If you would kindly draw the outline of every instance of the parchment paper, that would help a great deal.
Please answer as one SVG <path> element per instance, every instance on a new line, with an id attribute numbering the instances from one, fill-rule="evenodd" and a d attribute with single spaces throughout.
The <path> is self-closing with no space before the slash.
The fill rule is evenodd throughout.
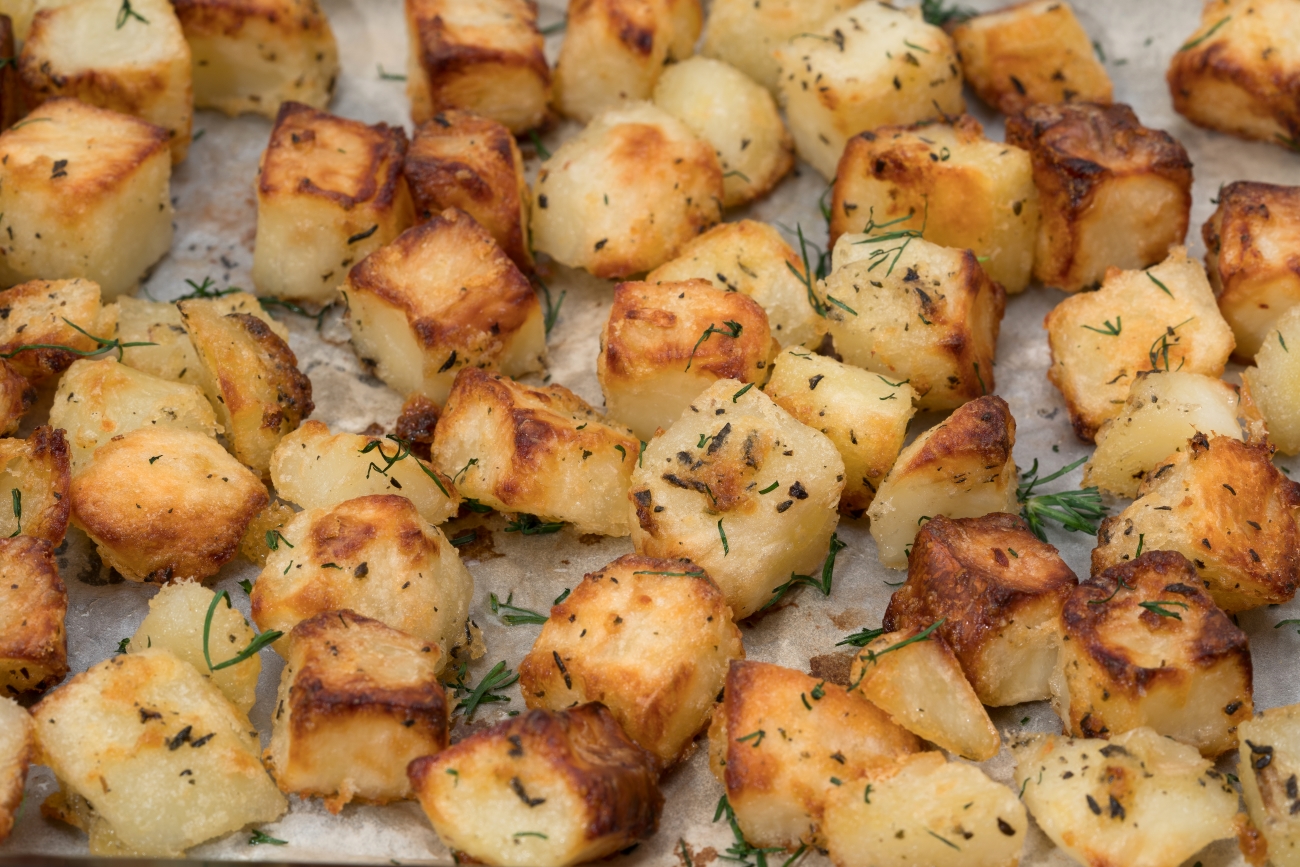
<path id="1" fill-rule="evenodd" d="M 1204 255 L 1199 232 L 1221 183 L 1242 179 L 1294 184 L 1300 181 L 1300 157 L 1273 146 L 1246 142 L 1193 127 L 1173 112 L 1163 77 L 1169 59 L 1198 23 L 1200 0 L 1076 0 L 1076 10 L 1104 53 L 1117 99 L 1133 105 L 1145 124 L 1167 130 L 1184 143 L 1195 164 L 1194 203 L 1188 241 L 1194 256 Z M 172 179 L 177 229 L 174 246 L 143 287 L 154 298 L 171 299 L 189 291 L 185 279 L 249 287 L 255 222 L 253 178 L 271 126 L 264 118 L 229 118 L 204 110 L 195 119 L 196 142 Z M 545 612 L 560 591 L 631 548 L 628 539 L 581 540 L 569 532 L 528 538 L 502 532 L 503 522 L 495 516 L 443 527 L 451 538 L 462 525 L 487 524 L 493 531 L 491 550 L 466 561 L 476 584 L 471 618 L 482 628 L 488 653 L 470 668 L 475 681 L 499 659 L 514 668 L 531 646 L 540 626 L 505 627 L 487 610 L 487 593 L 514 594 L 515 604 Z M 448 864 L 452 860 L 413 801 L 385 807 L 349 806 L 336 818 L 319 801 L 292 799 L 288 815 L 262 829 L 288 846 L 250 846 L 243 831 L 192 849 L 193 858 Z M 748 657 L 808 670 L 810 658 L 829 653 L 846 633 L 878 624 L 893 588 L 905 575 L 880 566 L 864 521 L 842 521 L 838 533 L 849 547 L 841 553 L 829 599 L 805 588 L 772 614 L 741 626 Z M 997 354 L 996 391 L 1007 399 L 1018 422 L 1017 463 L 1054 469 L 1087 453 L 1072 433 L 1061 399 L 1044 377 L 1049 358 L 1041 319 L 1064 295 L 1037 286 L 1009 300 Z M 323 0 L 339 41 L 343 72 L 332 111 L 346 117 L 410 126 L 404 82 L 381 79 L 379 64 L 389 73 L 404 72 L 406 47 L 401 0 Z M 399 396 L 360 368 L 335 310 L 319 334 L 307 318 L 284 315 L 301 368 L 312 379 L 317 417 L 336 431 L 362 431 L 375 422 L 390 430 L 400 406 Z M 107 657 L 136 629 L 156 588 L 109 580 L 83 535 L 73 529 L 58 561 L 70 595 L 68 631 L 70 666 L 77 673 Z M 684 864 L 683 843 L 696 867 L 704 867 L 733 842 L 727 826 L 710 823 L 722 788 L 707 771 L 706 750 L 701 748 L 662 782 L 667 803 L 657 836 L 615 862 L 658 865 Z M 548 279 L 553 295 L 568 292 L 551 338 L 549 376 L 600 407 L 602 400 L 595 373 L 598 334 L 608 311 L 613 284 L 554 266 Z M 1300 642 L 1295 630 L 1272 628 L 1282 618 L 1300 616 L 1300 603 L 1242 613 L 1239 623 L 1251 636 L 1258 709 L 1300 701 L 1300 683 L 1290 662 Z M 28 854 L 75 855 L 87 852 L 83 833 L 41 818 L 38 805 L 56 786 L 48 769 L 33 769 L 13 836 L 0 847 L 0 856 Z M 816 207 L 826 183 L 802 163 L 770 197 L 726 219 L 752 216 L 825 241 L 825 227 Z M 1059 722 L 1044 702 L 993 711 L 994 723 L 1009 736 L 1036 731 L 1059 731 Z M 267 650 L 253 720 L 267 742 L 281 660 Z M 1057 530 L 1049 535 L 1077 574 L 1086 575 L 1094 539 Z M 1034 826 L 1022 864 L 1071 864 Z M 236 583 L 258 571 L 239 559 L 224 569 L 218 583 L 247 614 L 247 598 Z M 1221 841 L 1193 858 L 1208 867 L 1244 864 L 1233 841 Z M 511 703 L 483 706 L 474 724 L 489 724 L 524 706 L 515 687 Z M 994 139 L 1002 139 L 1002 122 L 968 93 L 968 104 Z M 1006 749 L 984 769 L 1009 786 L 1011 764 Z M 542 0 L 541 26 L 561 20 L 563 0 Z M 562 122 L 543 136 L 551 150 L 578 128 Z M 923 413 L 912 423 L 912 437 L 939 417 Z M 803 864 L 822 867 L 827 859 L 810 852 Z M 562 35 L 547 38 L 553 63 Z M 977 9 L 994 8 L 999 0 L 970 0 Z M 526 146 L 530 178 L 540 163 Z M 1079 470 L 1063 482 L 1077 485 Z M 29 426 L 46 415 L 39 407 Z"/>

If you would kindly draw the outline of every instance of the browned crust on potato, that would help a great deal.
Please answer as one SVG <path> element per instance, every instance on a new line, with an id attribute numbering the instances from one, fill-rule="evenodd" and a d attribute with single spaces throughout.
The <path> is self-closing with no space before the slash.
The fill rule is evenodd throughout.
<path id="1" fill-rule="evenodd" d="M 407 398 L 401 408 L 395 427 L 395 435 L 410 444 L 412 453 L 425 462 L 431 461 L 431 448 L 441 411 L 437 404 L 428 398 L 418 393 Z"/>
<path id="2" fill-rule="evenodd" d="M 941 465 L 944 459 L 955 456 L 968 459 L 973 453 L 983 456 L 987 467 L 1003 466 L 1010 459 L 1015 440 L 1016 423 L 1005 400 L 996 395 L 987 395 L 967 402 L 953 412 L 946 421 L 935 429 L 905 467 L 896 466 L 892 472 L 899 474 L 934 465 Z"/>
<path id="3" fill-rule="evenodd" d="M 275 9 L 258 9 L 259 4 L 268 7 L 285 4 L 249 2 L 245 0 L 173 0 L 173 6 L 187 37 L 210 36 L 238 37 L 246 22 L 254 17 L 279 30 L 291 39 L 326 38 L 329 32 L 328 21 L 316 0 L 292 0 L 293 14 L 287 14 Z"/>
<path id="4" fill-rule="evenodd" d="M 468 44 L 460 41 L 437 12 L 445 0 L 406 0 L 407 26 L 415 32 L 420 65 L 427 75 L 430 103 L 434 111 L 458 106 L 449 91 L 453 91 L 459 78 L 476 75 L 481 67 L 490 66 L 530 70 L 546 87 L 550 82 L 550 70 L 544 55 L 544 40 L 536 26 L 537 8 L 534 0 L 516 0 L 514 16 L 521 28 L 528 27 L 534 35 L 525 51 L 496 48 L 490 45 Z"/>
<path id="5" fill-rule="evenodd" d="M 250 314 L 232 313 L 225 317 L 234 321 L 252 339 L 277 391 L 278 410 L 268 410 L 263 414 L 262 428 L 286 431 L 296 429 L 303 418 L 309 416 L 314 409 L 311 380 L 298 369 L 296 356 L 285 341 L 275 334 L 263 320 Z M 231 402 L 231 396 L 241 390 L 232 378 L 234 371 L 223 371 L 218 373 L 222 392 L 227 398 L 227 406 L 233 414 L 247 404 L 238 400 Z"/>
<path id="6" fill-rule="evenodd" d="M 61 681 L 68 671 L 65 627 L 64 623 L 68 604 L 67 591 L 58 573 L 51 542 L 23 535 L 0 540 L 0 599 L 5 613 L 0 615 L 0 670 L 0 681 L 4 682 L 6 692 L 14 696 L 45 689 Z"/>
<path id="7" fill-rule="evenodd" d="M 57 322 L 40 323 L 41 327 L 35 327 L 23 317 L 29 314 L 40 315 L 66 286 L 73 291 L 81 289 L 73 284 L 93 285 L 98 296 L 98 287 L 89 281 L 59 281 L 31 280 L 0 292 L 0 319 L 6 326 L 0 332 L 10 335 L 7 340 L 0 341 L 0 354 L 10 354 L 24 346 L 43 346 L 48 347 L 26 349 L 4 360 L 9 368 L 35 383 L 60 374 L 85 353 L 97 350 L 99 343 L 66 323 L 71 322 L 94 335 L 97 330 L 98 320 L 76 321 L 83 316 L 67 309 Z M 77 302 L 86 303 L 87 299 L 78 297 Z M 98 317 L 98 302 L 94 313 Z M 100 337 L 111 337 L 100 333 Z"/>
<path id="8" fill-rule="evenodd" d="M 23 417 L 37 400 L 37 390 L 27 378 L 23 376 L 7 361 L 0 359 L 0 435 L 11 435 L 16 431 Z"/>
<path id="9" fill-rule="evenodd" d="M 0 439 L 0 468 L 16 459 L 22 459 L 26 465 L 18 471 L 21 479 L 22 501 L 22 534 L 46 540 L 57 546 L 62 542 L 68 523 L 71 505 L 69 495 L 71 479 L 70 452 L 62 430 L 43 425 L 36 428 L 26 440 L 11 438 Z"/>

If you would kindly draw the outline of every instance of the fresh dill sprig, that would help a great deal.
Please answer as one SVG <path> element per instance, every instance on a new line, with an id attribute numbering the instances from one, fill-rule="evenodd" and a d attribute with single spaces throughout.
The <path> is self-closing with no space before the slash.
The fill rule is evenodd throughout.
<path id="1" fill-rule="evenodd" d="M 367 454 L 373 451 L 377 451 L 380 458 L 385 462 L 385 466 L 381 468 L 372 460 L 367 469 L 367 479 L 373 470 L 387 477 L 393 465 L 406 458 L 412 456 L 411 445 L 408 441 L 391 434 L 384 438 L 394 441 L 397 445 L 394 454 L 390 456 L 384 452 L 381 441 L 376 439 L 369 442 L 366 446 L 359 450 L 359 454 Z M 427 477 L 433 481 L 443 495 L 450 499 L 451 495 L 436 473 L 422 462 L 417 456 L 414 463 Z"/>
<path id="2" fill-rule="evenodd" d="M 248 845 L 287 845 L 287 841 L 272 837 L 257 829 L 254 829 L 251 836 L 248 841 Z"/>
<path id="3" fill-rule="evenodd" d="M 948 6 L 944 5 L 944 0 L 921 0 L 920 8 L 923 19 L 930 24 L 941 27 L 948 24 L 959 24 L 976 16 L 977 12 L 973 9 L 955 4 Z"/>
<path id="4" fill-rule="evenodd" d="M 204 658 L 210 672 L 213 672 L 236 665 L 254 656 L 265 647 L 282 637 L 284 633 L 277 630 L 270 630 L 256 635 L 249 645 L 229 660 L 213 665 L 209 649 L 209 641 L 213 617 L 220 601 L 224 598 L 228 609 L 232 607 L 228 592 L 223 590 L 214 596 L 206 613 L 203 631 L 203 650 Z"/>
<path id="5" fill-rule="evenodd" d="M 543 624 L 547 622 L 548 617 L 532 610 L 512 605 L 513 592 L 510 592 L 505 602 L 501 602 L 495 593 L 489 593 L 489 607 L 492 613 L 497 615 L 502 622 L 509 626 L 525 624 Z"/>
<path id="6" fill-rule="evenodd" d="M 858 659 L 875 664 L 881 656 L 901 649 L 912 644 L 928 640 L 933 632 L 946 621 L 946 617 L 936 621 L 915 635 L 886 647 L 879 651 L 866 650 Z M 854 683 L 850 688 L 856 687 L 858 683 Z M 860 676 L 858 682 L 862 681 Z"/>
<path id="7" fill-rule="evenodd" d="M 787 261 L 785 267 L 805 286 L 809 304 L 817 315 L 824 318 L 829 308 L 817 295 L 814 284 L 816 280 L 825 278 L 829 271 L 830 251 L 824 251 L 816 244 L 808 241 L 803 234 L 801 224 L 796 224 L 796 233 L 798 238 L 803 267 L 802 272 Z M 812 267 L 808 253 L 808 246 L 812 246 L 817 256 L 817 265 L 815 269 Z"/>
<path id="8" fill-rule="evenodd" d="M 727 796 L 723 794 L 718 803 L 713 820 L 715 823 L 725 818 L 733 833 L 734 843 L 726 850 L 726 854 L 719 857 L 725 860 L 739 863 L 743 867 L 767 867 L 767 855 L 786 851 L 780 847 L 755 848 L 745 840 Z M 799 851 L 781 866 L 789 867 L 795 858 L 802 854 L 803 846 Z"/>
<path id="9" fill-rule="evenodd" d="M 174 302 L 197 298 L 210 299 L 243 291 L 240 287 L 230 286 L 221 290 L 212 290 L 216 282 L 209 276 L 205 276 L 200 284 L 190 279 L 185 279 L 185 283 L 190 286 L 192 291 L 175 299 Z"/>
<path id="10" fill-rule="evenodd" d="M 1153 601 L 1144 601 L 1138 603 L 1140 607 L 1162 617 L 1172 618 L 1182 621 L 1181 615 L 1176 612 L 1167 609 L 1172 606 L 1176 606 L 1188 610 L 1190 606 L 1186 603 L 1168 600 L 1155 600 Z"/>
<path id="11" fill-rule="evenodd" d="M 541 280 L 534 276 L 533 280 L 542 291 L 545 305 L 544 324 L 546 335 L 550 334 L 558 319 L 559 312 L 567 294 L 567 289 L 561 292 L 558 300 L 552 303 L 552 297 L 548 286 Z"/>
<path id="12" fill-rule="evenodd" d="M 864 647 L 872 641 L 886 633 L 885 628 L 876 628 L 874 629 L 864 629 L 846 636 L 843 640 L 837 642 L 835 646 L 842 646 L 847 645 L 857 647 Z"/>
<path id="13" fill-rule="evenodd" d="M 498 702 L 507 702 L 511 700 L 509 696 L 499 695 L 497 691 L 510 687 L 518 681 L 519 675 L 507 667 L 505 660 L 496 664 L 475 687 L 466 682 L 467 670 L 467 663 L 462 662 L 458 669 L 456 678 L 450 685 L 457 697 L 464 696 L 456 705 L 452 712 L 463 711 L 465 719 L 469 720 L 480 705 Z"/>
<path id="14" fill-rule="evenodd" d="M 811 576 L 792 573 L 791 579 L 773 590 L 773 596 L 758 610 L 762 611 L 773 606 L 795 587 L 802 586 L 809 586 L 815 588 L 824 596 L 829 596 L 832 588 L 833 576 L 837 554 L 848 546 L 839 540 L 837 533 L 832 533 L 828 554 L 823 563 L 820 578 L 815 578 Z"/>
<path id="15" fill-rule="evenodd" d="M 711 322 L 694 345 L 685 370 L 689 371 L 693 362 L 694 357 L 700 346 L 704 343 L 715 333 L 733 339 L 737 339 L 742 335 L 743 325 L 733 320 L 724 320 L 724 328 L 718 328 Z"/>
<path id="16" fill-rule="evenodd" d="M 120 30 L 133 18 L 147 25 L 150 23 L 149 20 L 133 9 L 130 0 L 123 0 L 122 4 L 117 14 L 115 29 Z"/>
<path id="17" fill-rule="evenodd" d="M 22 510 L 22 497 L 21 490 L 14 487 L 11 491 L 12 510 L 15 517 L 17 526 L 14 532 L 10 534 L 10 538 L 16 537 L 21 534 Z"/>
<path id="18" fill-rule="evenodd" d="M 533 145 L 536 152 L 542 160 L 549 160 L 552 154 L 545 146 L 537 132 L 531 129 L 528 134 L 529 139 Z"/>
<path id="19" fill-rule="evenodd" d="M 1149 361 L 1152 370 L 1161 370 L 1161 364 L 1167 373 L 1170 369 L 1169 351 L 1171 347 L 1175 347 L 1179 345 L 1181 338 L 1176 334 L 1177 330 L 1196 317 L 1191 317 L 1173 326 L 1167 326 L 1164 332 L 1154 341 L 1149 350 Z M 1182 357 L 1177 370 L 1181 370 L 1187 358 Z"/>
<path id="20" fill-rule="evenodd" d="M 1107 336 L 1119 336 L 1122 331 L 1122 317 L 1117 315 L 1113 323 L 1109 320 L 1105 320 L 1102 327 L 1100 328 L 1085 324 L 1080 327 Z"/>
<path id="21" fill-rule="evenodd" d="M 508 533 L 518 532 L 524 535 L 544 535 L 556 533 L 564 526 L 564 522 L 560 521 L 545 522 L 534 515 L 520 513 L 503 530 Z"/>
<path id="22" fill-rule="evenodd" d="M 1275 629 L 1293 625 L 1300 625 L 1300 619 L 1285 619 L 1275 625 Z M 1297 629 L 1297 634 L 1300 634 L 1300 629 Z"/>
<path id="23" fill-rule="evenodd" d="M 120 361 L 124 358 L 124 348 L 130 348 L 157 345 L 149 341 L 132 342 L 123 342 L 119 339 L 106 339 L 94 335 L 64 317 L 61 317 L 65 323 L 81 334 L 89 338 L 99 346 L 93 350 L 80 350 L 70 346 L 55 344 L 24 344 L 8 352 L 0 353 L 0 359 L 10 359 L 26 351 L 45 349 L 61 351 L 85 358 L 93 357 L 117 350 Z"/>
<path id="24" fill-rule="evenodd" d="M 392 81 L 407 81 L 407 75 L 386 72 L 381 62 L 377 67 L 378 76 L 381 80 Z"/>
<path id="25" fill-rule="evenodd" d="M 1231 20 L 1232 15 L 1228 15 L 1218 21 L 1204 34 L 1184 44 L 1178 49 L 1178 54 L 1187 51 L 1203 43 L 1212 37 L 1221 28 Z"/>
<path id="26" fill-rule="evenodd" d="M 1039 477 L 1037 458 L 1029 470 L 1021 474 L 1022 478 L 1017 490 L 1017 498 L 1021 505 L 1021 514 L 1034 534 L 1046 542 L 1046 537 L 1044 529 L 1045 521 L 1050 520 L 1060 523 L 1066 530 L 1095 534 L 1099 531 L 1096 522 L 1107 514 L 1096 486 L 1048 494 L 1033 494 L 1038 485 L 1053 481 L 1082 465 L 1088 459 L 1084 457 L 1046 476 Z"/>

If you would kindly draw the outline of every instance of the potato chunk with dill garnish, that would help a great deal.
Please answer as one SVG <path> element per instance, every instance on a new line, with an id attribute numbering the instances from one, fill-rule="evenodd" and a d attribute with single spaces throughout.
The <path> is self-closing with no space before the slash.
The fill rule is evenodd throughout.
<path id="1" fill-rule="evenodd" d="M 24 535 L 45 540 L 56 546 L 63 541 L 71 510 L 70 486 L 71 476 L 69 450 L 62 430 L 43 425 L 38 427 L 25 439 L 10 437 L 0 439 L 0 538 Z"/>
<path id="2" fill-rule="evenodd" d="M 113 337 L 117 311 L 116 305 L 101 306 L 101 291 L 99 285 L 89 279 L 49 280 L 33 280 L 0 292 L 0 353 L 11 356 L 6 362 L 14 371 L 36 384 L 64 372 L 77 358 L 86 357 L 103 348 Z"/>

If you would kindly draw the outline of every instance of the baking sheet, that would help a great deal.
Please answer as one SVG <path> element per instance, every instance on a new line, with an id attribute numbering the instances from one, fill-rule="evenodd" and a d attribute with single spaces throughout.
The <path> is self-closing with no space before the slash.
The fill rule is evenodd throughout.
<path id="1" fill-rule="evenodd" d="M 1300 183 L 1300 158 L 1277 147 L 1241 141 L 1195 128 L 1173 112 L 1163 78 L 1168 60 L 1199 21 L 1199 0 L 1076 0 L 1076 10 L 1104 53 L 1118 100 L 1132 104 L 1145 124 L 1167 130 L 1184 143 L 1194 162 L 1196 177 L 1189 244 L 1195 257 L 1204 253 L 1199 234 L 1220 184 L 1238 179 Z M 271 126 L 265 119 L 198 112 L 190 157 L 173 175 L 177 231 L 173 248 L 143 287 L 153 298 L 170 299 L 190 291 L 185 279 L 249 287 L 255 222 L 254 173 Z M 487 609 L 488 593 L 513 594 L 516 604 L 544 612 L 562 590 L 631 548 L 629 539 L 580 539 L 566 530 L 556 535 L 524 537 L 502 532 L 503 522 L 494 516 L 460 523 L 493 529 L 491 544 L 466 563 L 476 582 L 472 619 L 482 628 L 488 653 L 470 668 L 475 681 L 500 659 L 515 668 L 541 627 L 504 627 Z M 191 849 L 195 859 L 451 864 L 451 858 L 413 801 L 384 807 L 348 806 L 336 818 L 319 801 L 293 799 L 286 817 L 261 829 L 289 845 L 250 847 L 245 831 Z M 806 588 L 768 616 L 741 625 L 748 657 L 807 670 L 811 657 L 831 653 L 844 634 L 879 623 L 892 589 L 905 575 L 880 566 L 864 521 L 842 521 L 838 533 L 849 547 L 839 555 L 833 592 L 827 599 Z M 1044 378 L 1049 358 L 1041 319 L 1063 296 L 1053 290 L 1034 288 L 1009 300 L 996 365 L 997 392 L 1007 399 L 1018 422 L 1017 463 L 1054 469 L 1087 453 L 1072 433 L 1061 399 Z M 404 84 L 379 74 L 404 71 L 406 46 L 401 0 L 323 0 L 340 43 L 343 72 L 332 111 L 369 122 L 409 125 Z M 398 395 L 360 369 L 335 310 L 317 334 L 314 321 L 284 314 L 301 368 L 312 379 L 317 418 L 335 430 L 361 431 L 376 423 L 390 429 L 401 405 Z M 70 665 L 75 673 L 109 656 L 142 620 L 155 587 L 110 582 L 81 533 L 72 529 L 58 562 L 70 595 L 68 630 Z M 658 834 L 616 862 L 684 866 L 683 845 L 695 867 L 706 867 L 734 841 L 726 824 L 710 822 L 722 788 L 709 773 L 703 748 L 663 780 L 666 805 Z M 612 283 L 555 266 L 547 281 L 554 296 L 567 292 L 550 344 L 549 376 L 599 407 L 602 400 L 595 374 L 598 335 L 610 303 Z M 1251 635 L 1258 709 L 1300 701 L 1300 682 L 1288 661 L 1300 644 L 1294 629 L 1274 630 L 1277 620 L 1300 616 L 1300 603 L 1242 613 L 1239 623 Z M 33 769 L 13 835 L 0 849 L 0 858 L 37 854 L 71 857 L 87 853 L 82 832 L 41 818 L 38 805 L 57 786 L 47 769 Z M 804 164 L 767 199 L 726 218 L 752 217 L 826 240 L 817 202 L 826 185 L 817 173 Z M 994 710 L 994 723 L 1008 735 L 1060 729 L 1046 702 Z M 267 742 L 281 660 L 266 651 L 253 721 Z M 1075 572 L 1086 575 L 1092 538 L 1048 531 Z M 246 614 L 248 602 L 237 581 L 256 578 L 257 569 L 240 559 L 223 570 L 218 584 Z M 1071 864 L 1033 827 L 1022 864 Z M 1244 864 L 1232 841 L 1221 841 L 1193 858 L 1208 867 Z M 483 706 L 474 723 L 491 723 L 524 705 L 515 687 L 511 703 Z M 968 95 L 970 110 L 985 122 L 990 138 L 1001 139 L 1002 123 Z M 1010 786 L 1010 762 L 1005 750 L 984 769 Z M 578 127 L 562 122 L 543 136 L 551 150 Z M 542 0 L 541 25 L 561 20 L 563 2 Z M 912 436 L 938 420 L 925 413 L 912 423 Z M 811 852 L 803 864 L 822 867 L 827 860 Z M 998 0 L 972 0 L 971 7 L 993 9 Z M 562 36 L 547 39 L 552 62 Z M 530 177 L 539 162 L 529 153 Z M 1065 481 L 1077 485 L 1079 470 Z"/>

